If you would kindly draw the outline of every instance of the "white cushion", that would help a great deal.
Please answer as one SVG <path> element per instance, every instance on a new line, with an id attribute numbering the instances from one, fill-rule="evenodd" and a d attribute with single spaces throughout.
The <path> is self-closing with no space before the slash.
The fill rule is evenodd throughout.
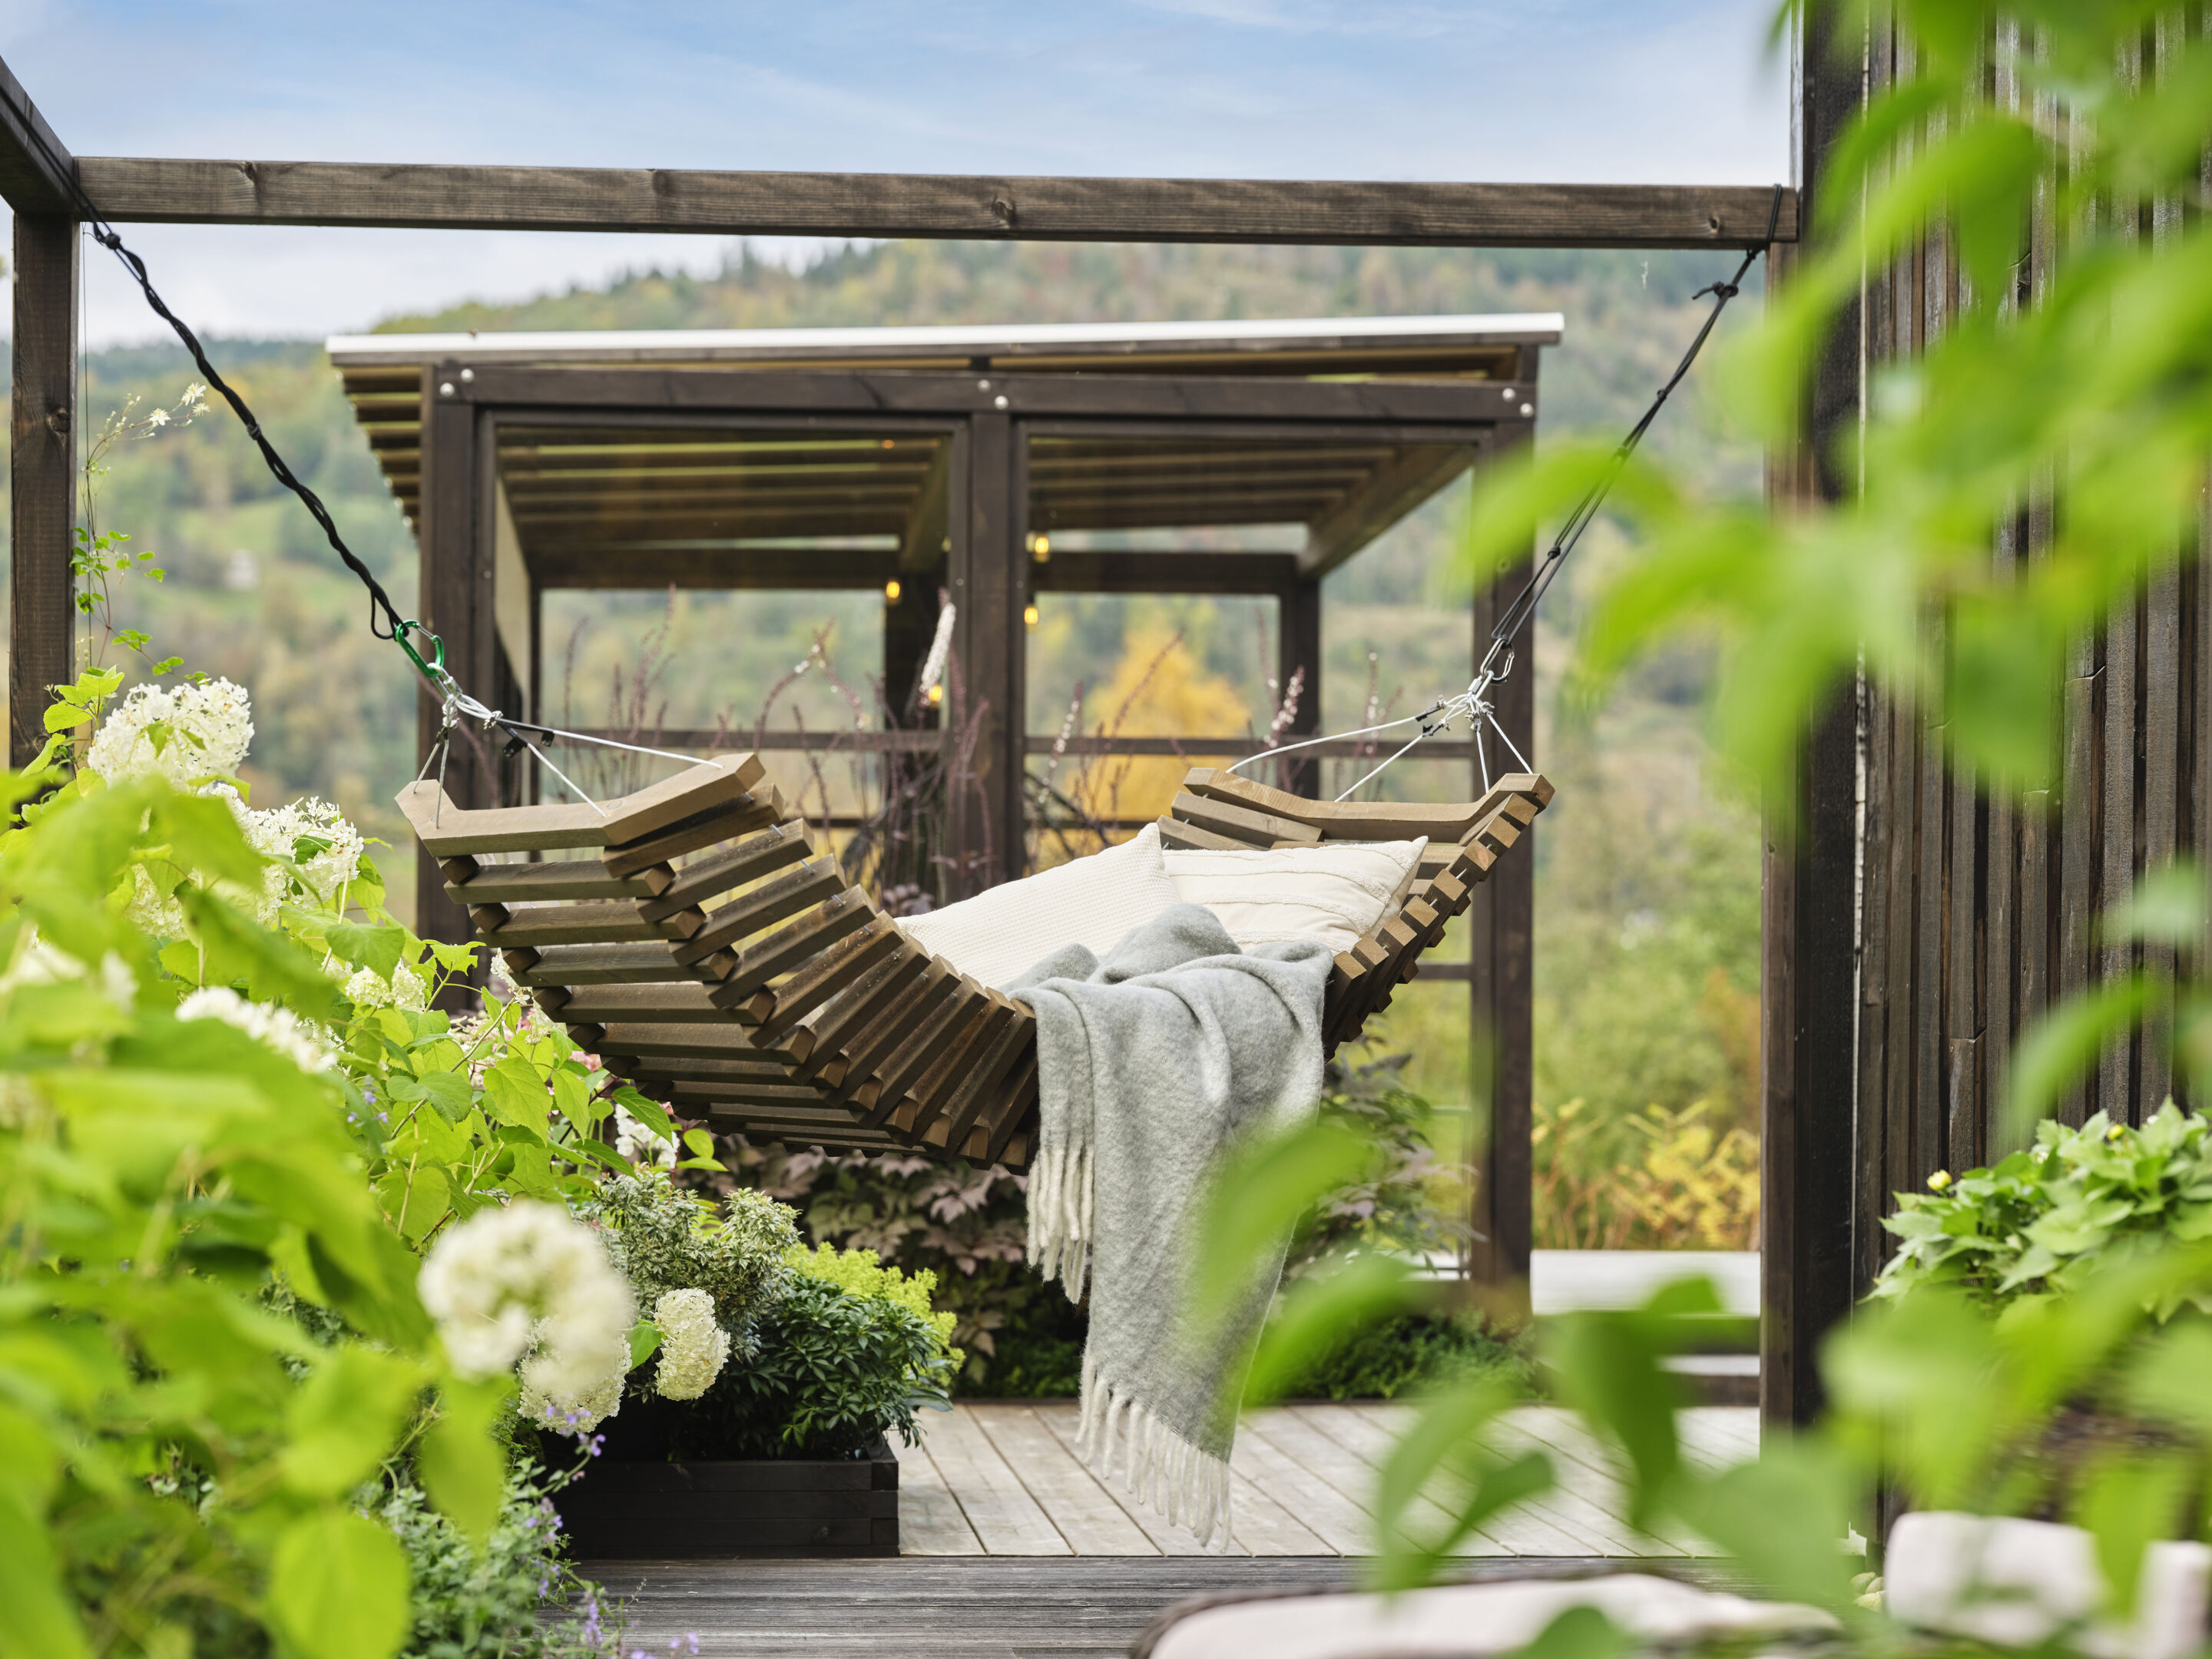
<path id="1" fill-rule="evenodd" d="M 1759 1602 L 1645 1575 L 1626 1574 L 1568 1582 L 1512 1582 L 1440 1586 L 1390 1596 L 1350 1593 L 1283 1595 L 1208 1606 L 1165 1615 L 1134 1650 L 1151 1659 L 1469 1659 L 1470 1656 L 1509 1655 L 1534 1641 L 1559 1615 L 1574 1607 L 1594 1607 L 1644 1645 L 1691 1644 L 1702 1638 L 1833 1631 L 1836 1620 L 1821 1611 L 1802 1605 Z"/>
<path id="2" fill-rule="evenodd" d="M 1060 947 L 1080 943 L 1103 959 L 1127 933 L 1179 902 L 1177 890 L 1164 866 L 1158 826 L 1149 823 L 1129 841 L 930 913 L 901 919 L 899 924 L 916 943 L 985 986 L 1002 985 Z"/>
<path id="3" fill-rule="evenodd" d="M 1419 839 L 1403 842 L 1328 843 L 1269 850 L 1211 850 L 1170 848 L 1164 854 L 1166 869 L 1180 897 L 1212 910 L 1241 948 L 1292 939 L 1321 939 L 1338 951 L 1347 949 L 1378 923 L 1390 902 L 1405 890 L 1427 842 Z"/>
<path id="4" fill-rule="evenodd" d="M 2079 1528 L 2036 1521 L 1934 1511 L 1906 1513 L 1893 1526 L 1884 1559 L 1883 1602 L 1886 1611 L 1903 1624 L 1973 1638 L 2002 1646 L 2033 1647 L 2063 1635 L 2069 1646 L 2103 1659 L 2180 1659 L 2201 1650 L 2212 1583 L 2212 1549 L 2192 1540 L 2152 1542 L 2144 1560 L 2133 1622 L 2123 1627 L 2103 1616 L 2108 1595 L 2092 1534 Z"/>

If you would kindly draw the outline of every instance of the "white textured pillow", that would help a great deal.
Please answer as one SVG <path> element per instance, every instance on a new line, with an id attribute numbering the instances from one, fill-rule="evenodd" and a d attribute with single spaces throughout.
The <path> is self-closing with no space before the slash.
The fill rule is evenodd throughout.
<path id="1" fill-rule="evenodd" d="M 1402 842 L 1327 843 L 1268 850 L 1167 849 L 1165 866 L 1179 897 L 1212 910 L 1241 948 L 1286 940 L 1320 939 L 1339 951 L 1347 949 L 1380 921 L 1387 906 L 1405 889 L 1427 842 L 1420 839 Z"/>
<path id="2" fill-rule="evenodd" d="M 1080 943 L 1103 958 L 1128 932 L 1178 902 L 1178 891 L 1165 870 L 1157 824 L 1149 823 L 1129 841 L 930 913 L 902 919 L 898 923 L 915 942 L 984 985 L 994 987 L 1012 979 L 1058 948 Z"/>

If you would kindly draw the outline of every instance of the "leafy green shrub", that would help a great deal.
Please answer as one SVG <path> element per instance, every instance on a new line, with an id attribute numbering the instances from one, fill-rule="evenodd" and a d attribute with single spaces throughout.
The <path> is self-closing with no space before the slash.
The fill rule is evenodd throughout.
<path id="1" fill-rule="evenodd" d="M 600 1227 L 611 1261 L 629 1279 L 641 1313 L 649 1318 L 663 1295 L 675 1290 L 702 1290 L 713 1299 L 714 1321 L 729 1337 L 729 1357 L 742 1361 L 756 1351 L 759 1316 L 780 1298 L 790 1276 L 784 1255 L 797 1247 L 797 1231 L 790 1209 L 756 1191 L 739 1188 L 725 1195 L 719 1210 L 673 1183 L 664 1171 L 645 1167 L 635 1174 L 611 1178 L 581 1213 Z M 651 1391 L 652 1378 L 641 1370 L 631 1374 L 630 1391 L 641 1395 Z"/>
<path id="2" fill-rule="evenodd" d="M 1316 1352 L 1282 1386 L 1281 1393 L 1291 1398 L 1345 1400 L 1390 1399 L 1488 1375 L 1518 1392 L 1526 1392 L 1531 1381 L 1528 1363 L 1517 1349 L 1487 1332 L 1478 1316 L 1409 1314 L 1366 1325 Z"/>
<path id="3" fill-rule="evenodd" d="M 924 1269 L 909 1275 L 896 1267 L 885 1265 L 872 1251 L 857 1249 L 841 1251 L 823 1243 L 811 1250 L 798 1245 L 792 1246 L 784 1260 L 793 1271 L 836 1286 L 859 1298 L 886 1300 L 918 1316 L 935 1332 L 944 1356 L 956 1370 L 963 1356 L 950 1344 L 957 1316 L 933 1309 L 935 1273 Z"/>
<path id="4" fill-rule="evenodd" d="M 575 1576 L 564 1561 L 558 1520 L 538 1469 L 526 1462 L 511 1474 L 498 1519 L 480 1553 L 411 1482 L 392 1488 L 373 1511 L 399 1541 L 410 1567 L 411 1626 L 399 1654 L 402 1659 L 595 1659 L 623 1653 L 622 1627 L 599 1606 L 597 1588 Z M 538 1610 L 550 1602 L 572 1601 L 581 1616 L 539 1621 Z"/>
<path id="5" fill-rule="evenodd" d="M 1293 1236 L 1285 1267 L 1285 1278 L 1295 1279 L 1309 1267 L 1351 1249 L 1392 1249 L 1418 1255 L 1455 1252 L 1471 1235 L 1468 1222 L 1439 1204 L 1439 1188 L 1453 1188 L 1468 1172 L 1439 1164 L 1432 1130 L 1433 1106 L 1404 1084 L 1410 1054 L 1385 1052 L 1355 1064 L 1340 1051 L 1327 1065 L 1319 1116 L 1355 1130 L 1377 1153 L 1370 1168 L 1319 1201 Z"/>
<path id="6" fill-rule="evenodd" d="M 944 1402 L 952 1363 L 937 1316 L 916 1310 L 905 1286 L 903 1301 L 890 1294 L 857 1295 L 809 1272 L 797 1273 L 779 1303 L 759 1319 L 760 1352 L 750 1363 L 728 1365 L 702 1399 L 672 1413 L 671 1450 L 678 1459 L 832 1458 L 857 1456 L 883 1434 L 896 1430 L 907 1445 L 916 1443 L 915 1408 Z"/>
<path id="7" fill-rule="evenodd" d="M 813 1149 L 752 1146 L 738 1138 L 724 1158 L 742 1181 L 797 1208 L 806 1236 L 817 1242 L 868 1249 L 910 1274 L 935 1273 L 934 1306 L 956 1318 L 950 1339 L 965 1355 L 957 1375 L 959 1393 L 1000 1393 L 1001 1335 L 1050 1322 L 1066 1304 L 1065 1294 L 1027 1269 L 1024 1252 L 1026 1223 L 1025 1177 L 998 1167 L 979 1169 L 961 1160 L 935 1160 L 910 1153 L 835 1156 Z"/>
<path id="8" fill-rule="evenodd" d="M 995 1333 L 997 1352 L 979 1382 L 969 1383 L 966 1372 L 956 1394 L 1012 1399 L 1073 1398 L 1079 1394 L 1088 1327 L 1087 1306 L 1069 1302 L 1063 1294 L 1033 1298 L 1009 1315 Z"/>
<path id="9" fill-rule="evenodd" d="M 416 1259 L 386 1221 L 363 1176 L 362 1097 L 313 1041 L 307 1019 L 343 1016 L 336 987 L 313 955 L 258 921 L 250 906 L 270 871 L 227 803 L 148 777 L 106 787 L 94 776 L 67 787 L 0 844 L 0 1188 L 10 1220 L 0 1255 L 0 1420 L 7 1448 L 0 1474 L 9 1639 L 55 1659 L 106 1650 L 253 1652 L 271 1635 L 306 1656 L 390 1651 L 406 1626 L 407 1564 L 396 1541 L 353 1507 L 354 1494 L 410 1436 L 434 1499 L 455 1516 L 489 1522 L 499 1500 L 501 1465 L 483 1427 L 506 1384 L 472 1385 L 453 1376 L 416 1292 Z M 162 902 L 177 905 L 191 930 L 204 1017 L 191 1005 L 196 984 L 163 969 L 167 951 L 114 902 L 158 866 Z M 272 1277 L 328 1313 L 325 1343 L 263 1302 Z M 53 780 L 10 777 L 13 800 Z"/>
<path id="10" fill-rule="evenodd" d="M 2112 1122 L 2100 1112 L 2073 1129 L 2047 1120 L 2037 1124 L 2035 1146 L 1955 1177 L 1938 1171 L 1928 1193 L 1899 1194 L 1899 1210 L 1883 1224 L 1903 1243 L 1876 1279 L 1873 1297 L 1893 1299 L 1933 1285 L 1954 1285 L 1990 1306 L 2069 1291 L 2087 1276 L 2102 1255 L 2212 1239 L 2212 1124 L 2168 1103 L 2139 1129 Z M 2212 1313 L 2212 1285 L 2168 1290 L 2161 1319 L 2185 1301 Z"/>

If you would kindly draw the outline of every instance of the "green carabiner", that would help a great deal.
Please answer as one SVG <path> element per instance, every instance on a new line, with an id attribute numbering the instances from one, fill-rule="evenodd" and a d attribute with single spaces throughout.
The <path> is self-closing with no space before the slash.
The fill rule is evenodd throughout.
<path id="1" fill-rule="evenodd" d="M 424 678 L 443 690 L 450 677 L 445 673 L 442 639 L 412 619 L 398 621 L 392 636 Z M 433 661 L 427 664 L 409 641 L 410 634 L 420 634 L 431 641 Z"/>

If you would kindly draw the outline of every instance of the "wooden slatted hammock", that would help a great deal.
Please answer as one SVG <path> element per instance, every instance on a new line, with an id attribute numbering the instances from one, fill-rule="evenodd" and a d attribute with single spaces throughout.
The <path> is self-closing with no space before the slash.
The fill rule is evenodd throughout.
<path id="1" fill-rule="evenodd" d="M 911 1149 L 1024 1168 L 1034 1150 L 1038 1080 L 1034 1018 L 1024 1006 L 967 977 L 914 942 L 849 881 L 747 754 L 709 758 L 664 781 L 607 803 L 461 810 L 428 779 L 403 791 L 398 802 L 483 942 L 499 951 L 514 981 L 609 1070 L 686 1117 L 706 1118 L 716 1130 L 836 1150 Z M 1426 836 L 1430 844 L 1411 883 L 1366 936 L 1337 957 L 1327 994 L 1323 1038 L 1332 1053 L 1377 1013 L 1553 794 L 1547 780 L 1529 772 L 1501 776 L 1477 803 L 1443 805 L 1311 801 L 1211 769 L 1193 769 L 1159 826 L 1168 846 L 1239 849 Z"/>

